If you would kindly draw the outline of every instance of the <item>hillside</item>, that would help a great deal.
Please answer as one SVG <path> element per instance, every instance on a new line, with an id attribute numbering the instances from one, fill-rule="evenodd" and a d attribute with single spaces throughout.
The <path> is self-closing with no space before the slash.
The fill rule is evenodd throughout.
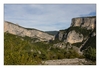
<path id="1" fill-rule="evenodd" d="M 83 18 L 73 18 L 72 21 L 71 25 L 68 29 L 62 30 L 61 29 L 55 37 L 56 40 L 62 41 L 66 43 L 70 43 L 72 45 L 77 45 L 78 47 L 82 47 L 81 46 L 85 41 L 94 36 L 96 36 L 96 17 L 83 17 L 85 18 L 81 17 Z"/>
<path id="2" fill-rule="evenodd" d="M 95 65 L 96 63 L 96 17 L 94 16 L 92 17 L 83 17 L 73 18 L 72 21 L 71 26 L 67 29 L 62 30 L 58 31 L 59 32 L 55 35 L 55 39 L 54 36 L 50 35 L 52 32 L 49 31 L 50 34 L 48 34 L 44 32 L 34 29 L 27 29 L 15 24 L 10 23 L 6 22 L 5 21 L 4 34 L 4 65 L 35 65 L 48 64 L 53 65 L 51 64 L 53 61 L 53 64 L 60 64 L 59 61 L 63 64 L 80 64 L 80 61 L 81 59 L 85 61 L 86 59 L 86 62 L 90 61 L 90 63 L 85 63 L 87 64 L 91 64 Z M 64 58 L 67 61 L 63 61 Z M 71 60 L 71 62 L 67 63 L 67 62 Z M 73 59 L 75 62 L 75 63 L 72 61 Z M 81 64 L 86 64 L 82 62 Z M 54 61 L 58 60 L 57 61 L 57 62 Z M 49 62 L 50 59 L 50 64 Z M 54 34 L 54 31 L 53 32 Z M 78 59 L 75 59 L 76 58 Z"/>
<path id="3" fill-rule="evenodd" d="M 61 29 L 55 37 L 55 40 L 59 40 L 57 41 L 61 42 L 58 46 L 58 43 L 55 44 L 57 48 L 58 47 L 63 47 L 61 48 L 66 47 L 67 44 L 67 47 L 68 51 L 71 47 L 72 48 L 77 52 L 80 54 L 83 54 L 86 58 L 96 61 L 96 16 L 91 16 L 93 17 L 83 17 L 73 18 L 72 21 L 71 25 L 68 29 L 62 30 Z M 65 46 L 64 44 L 65 42 Z M 61 45 L 62 44 L 64 45 Z"/>
<path id="4" fill-rule="evenodd" d="M 74 50 L 69 50 L 70 53 L 67 53 L 66 49 L 55 48 L 53 47 L 53 43 L 46 44 L 48 43 L 44 42 L 34 42 L 34 41 L 39 39 L 35 39 L 28 37 L 23 37 L 7 33 L 4 33 L 4 65 L 31 65 L 42 64 L 42 61 L 49 60 L 59 59 L 70 58 L 79 58 L 77 57 L 81 58 L 81 56 L 77 54 Z"/>
<path id="5" fill-rule="evenodd" d="M 6 21 L 4 21 L 4 32 L 7 32 L 15 35 L 22 36 L 22 37 L 26 36 L 34 38 L 39 38 L 41 42 L 42 41 L 47 41 L 55 39 L 53 38 L 55 37 L 51 35 L 39 30 L 31 28 L 25 28 L 16 24 Z"/>

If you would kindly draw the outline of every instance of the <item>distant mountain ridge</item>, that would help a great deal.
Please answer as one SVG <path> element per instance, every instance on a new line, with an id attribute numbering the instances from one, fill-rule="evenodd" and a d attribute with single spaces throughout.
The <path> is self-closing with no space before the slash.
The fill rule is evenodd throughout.
<path id="1" fill-rule="evenodd" d="M 58 31 L 44 31 L 47 33 L 51 35 L 57 35 Z"/>
<path id="2" fill-rule="evenodd" d="M 55 37 L 51 35 L 39 30 L 30 28 L 26 28 L 13 23 L 6 21 L 4 21 L 4 32 L 7 32 L 15 35 L 22 36 L 22 37 L 26 36 L 34 38 L 39 38 L 41 40 L 39 41 L 44 41 L 53 40 L 54 38 Z"/>

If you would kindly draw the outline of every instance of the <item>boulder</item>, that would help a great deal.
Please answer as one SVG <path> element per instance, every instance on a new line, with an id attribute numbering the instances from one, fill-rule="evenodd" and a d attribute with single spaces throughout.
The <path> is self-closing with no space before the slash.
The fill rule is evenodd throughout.
<path id="1" fill-rule="evenodd" d="M 75 43 L 82 42 L 83 40 L 83 35 L 79 33 L 78 33 L 74 30 L 72 31 L 70 31 L 67 36 L 66 43 L 68 42 L 72 44 Z"/>

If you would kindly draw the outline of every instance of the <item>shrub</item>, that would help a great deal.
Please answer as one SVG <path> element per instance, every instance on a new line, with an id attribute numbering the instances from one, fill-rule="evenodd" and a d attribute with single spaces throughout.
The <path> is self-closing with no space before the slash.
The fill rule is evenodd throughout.
<path id="1" fill-rule="evenodd" d="M 59 59 L 63 59 L 64 57 L 65 56 L 61 53 L 59 53 L 57 54 L 58 58 Z"/>
<path id="2" fill-rule="evenodd" d="M 85 58 L 93 61 L 96 61 L 96 49 L 91 47 L 87 50 L 85 50 L 83 54 L 84 54 Z"/>
<path id="3" fill-rule="evenodd" d="M 79 58 L 80 56 L 75 50 L 71 49 L 70 49 L 66 52 L 65 50 L 64 55 L 64 57 L 67 58 Z"/>
<path id="4" fill-rule="evenodd" d="M 45 60 L 47 58 L 45 54 L 41 54 L 39 58 L 43 60 Z"/>

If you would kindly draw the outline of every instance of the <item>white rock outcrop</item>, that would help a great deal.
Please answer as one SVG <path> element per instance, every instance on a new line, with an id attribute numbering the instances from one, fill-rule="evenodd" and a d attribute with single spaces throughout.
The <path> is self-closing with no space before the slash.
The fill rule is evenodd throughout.
<path id="1" fill-rule="evenodd" d="M 83 41 L 83 35 L 76 32 L 75 31 L 75 30 L 71 31 L 70 31 L 67 36 L 67 42 L 72 43 L 70 44 L 81 42 Z"/>
<path id="2" fill-rule="evenodd" d="M 88 30 L 93 29 L 95 28 L 96 22 L 96 17 L 82 17 L 84 18 L 81 17 L 79 18 L 73 18 L 72 21 L 71 26 L 74 26 L 72 27 L 77 26 L 87 28 Z"/>
<path id="3" fill-rule="evenodd" d="M 66 29 L 68 30 L 62 30 L 64 31 L 60 30 L 59 32 L 55 37 L 55 39 L 57 39 L 61 41 L 63 41 L 67 43 L 68 42 L 72 44 L 75 43 L 82 42 L 84 38 L 85 39 L 87 37 L 84 37 L 84 34 L 80 33 L 82 31 L 79 31 L 79 33 L 74 30 L 75 29 L 72 30 L 68 29 L 70 30 Z M 80 27 L 78 28 L 83 28 L 87 30 L 94 30 L 96 26 L 96 16 L 91 16 L 93 17 L 83 17 L 73 18 L 72 21 L 71 26 L 68 28 Z M 92 34 L 95 35 L 95 34 L 96 33 Z M 88 33 L 87 36 L 89 35 Z"/>

